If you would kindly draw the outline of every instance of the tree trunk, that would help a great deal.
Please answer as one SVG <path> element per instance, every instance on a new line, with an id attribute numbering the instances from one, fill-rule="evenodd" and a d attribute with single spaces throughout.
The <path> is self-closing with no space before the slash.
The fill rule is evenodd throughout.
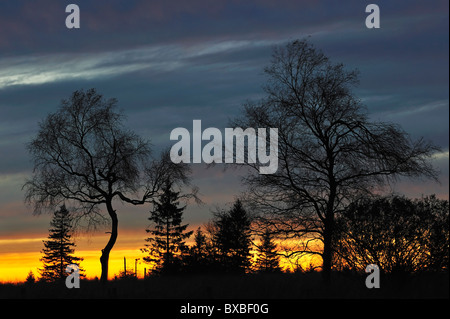
<path id="1" fill-rule="evenodd" d="M 117 215 L 115 211 L 112 207 L 111 199 L 106 202 L 107 209 L 112 221 L 111 235 L 109 240 L 107 244 L 103 250 L 102 248 L 102 254 L 100 258 L 101 266 L 101 277 L 100 279 L 102 283 L 106 283 L 108 279 L 108 273 L 109 255 L 116 241 L 118 234 L 118 220 Z"/>
<path id="2" fill-rule="evenodd" d="M 332 224 L 331 226 L 328 220 L 327 220 L 325 224 L 323 238 L 324 247 L 322 256 L 323 260 L 322 270 L 323 276 L 325 283 L 330 283 L 331 277 L 332 255 Z"/>
<path id="3" fill-rule="evenodd" d="M 327 210 L 324 222 L 323 240 L 324 246 L 322 258 L 323 258 L 323 263 L 322 267 L 323 273 L 323 278 L 326 284 L 329 284 L 331 280 L 331 273 L 332 263 L 333 249 L 332 245 L 333 243 L 334 221 L 334 203 L 336 195 L 336 187 L 334 183 L 334 179 L 333 178 L 330 184 L 330 193 L 327 205 Z"/>

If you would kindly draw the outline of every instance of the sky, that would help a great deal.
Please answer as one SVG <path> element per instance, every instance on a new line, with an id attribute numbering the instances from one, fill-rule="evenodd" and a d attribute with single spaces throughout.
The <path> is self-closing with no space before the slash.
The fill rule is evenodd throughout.
<path id="1" fill-rule="evenodd" d="M 239 115 L 245 102 L 264 98 L 263 87 L 267 79 L 262 70 L 269 64 L 273 48 L 293 40 L 306 38 L 335 62 L 342 62 L 349 70 L 357 68 L 360 72 L 360 84 L 354 91 L 368 109 L 371 119 L 397 123 L 415 139 L 421 136 L 442 148 L 432 161 L 440 171 L 440 183 L 423 180 L 400 180 L 391 190 L 412 197 L 435 194 L 440 198 L 449 199 L 449 70 L 448 1 L 375 1 L 380 9 L 380 29 L 368 29 L 365 24 L 367 1 L 237 0 L 232 1 L 180 0 L 131 0 L 63 1 L 59 0 L 17 1 L 0 0 L 0 281 L 23 280 L 29 271 L 37 272 L 43 239 L 48 236 L 50 215 L 35 216 L 24 203 L 23 183 L 31 176 L 33 167 L 25 146 L 37 133 L 39 123 L 75 90 L 94 87 L 107 98 L 117 97 L 119 107 L 127 117 L 125 125 L 144 138 L 151 140 L 155 152 L 172 145 L 169 136 L 172 129 L 183 126 L 191 131 L 193 119 L 202 119 L 202 127 L 226 128 L 230 119 Z M 224 170 L 221 165 L 208 169 L 202 164 L 193 164 L 192 183 L 199 187 L 203 205 L 192 204 L 187 209 L 183 220 L 193 229 L 207 222 L 217 207 L 227 207 L 244 188 L 240 182 L 241 170 Z M 119 271 L 125 256 L 133 266 L 135 259 L 144 257 L 138 249 L 144 246 L 150 207 L 131 207 L 124 205 L 117 208 L 119 219 L 119 237 L 111 255 L 110 276 Z M 77 245 L 76 255 L 85 257 L 84 266 L 91 277 L 100 275 L 100 250 L 107 243 L 108 235 L 102 229 L 94 233 L 77 232 L 75 238 Z M 80 29 L 68 29 L 65 24 L 66 16 L 65 8 L 72 2 L 80 7 Z M 138 268 L 141 273 L 146 265 L 139 260 Z"/>

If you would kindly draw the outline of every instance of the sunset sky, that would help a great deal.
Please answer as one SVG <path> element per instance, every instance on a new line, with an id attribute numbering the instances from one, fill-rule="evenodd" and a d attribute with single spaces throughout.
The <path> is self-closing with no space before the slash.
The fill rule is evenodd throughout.
<path id="1" fill-rule="evenodd" d="M 49 0 L 28 1 L 0 1 L 0 281 L 23 280 L 31 269 L 36 275 L 43 241 L 47 237 L 51 215 L 34 216 L 25 204 L 22 186 L 33 170 L 25 145 L 37 134 L 38 123 L 59 106 L 60 101 L 77 89 L 94 87 L 106 97 L 115 97 L 127 118 L 126 125 L 144 138 L 150 139 L 155 153 L 174 143 L 169 140 L 170 131 L 178 126 L 192 130 L 192 120 L 201 118 L 203 127 L 226 128 L 229 119 L 239 114 L 244 102 L 265 96 L 262 87 L 267 79 L 262 69 L 269 63 L 273 47 L 295 39 L 310 36 L 310 41 L 334 61 L 344 63 L 347 69 L 360 69 L 360 84 L 355 92 L 367 107 L 372 119 L 399 123 L 414 139 L 423 136 L 443 149 L 432 161 L 440 171 L 440 183 L 418 180 L 401 180 L 392 190 L 411 197 L 433 194 L 448 200 L 449 188 L 449 73 L 448 1 L 377 1 L 381 14 L 381 29 L 367 29 L 365 7 L 372 2 L 356 1 L 249 0 L 241 1 L 130 0 L 124 1 Z M 190 204 L 184 215 L 192 230 L 208 221 L 216 207 L 226 208 L 242 190 L 239 170 L 224 170 L 221 165 L 208 169 L 202 164 L 193 164 L 192 183 L 199 188 L 204 205 Z M 110 277 L 119 272 L 126 256 L 129 267 L 134 269 L 134 258 L 142 258 L 137 270 L 141 273 L 145 266 L 139 248 L 144 247 L 150 207 L 133 207 L 118 205 L 116 209 L 119 217 L 119 236 L 110 258 Z M 77 231 L 75 238 L 77 244 L 76 255 L 86 259 L 82 264 L 88 277 L 100 276 L 100 249 L 104 247 L 109 236 L 104 228 L 92 233 Z M 81 12 L 81 29 L 67 29 L 65 8 L 68 3 L 77 3 Z"/>

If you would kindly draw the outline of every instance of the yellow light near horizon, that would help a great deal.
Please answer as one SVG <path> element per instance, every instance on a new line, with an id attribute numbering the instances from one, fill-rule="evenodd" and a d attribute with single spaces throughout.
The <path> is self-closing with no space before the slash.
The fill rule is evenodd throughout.
<path id="1" fill-rule="evenodd" d="M 41 238 L 26 238 L 4 239 L 0 240 L 0 282 L 23 282 L 31 270 L 37 279 L 39 275 L 38 269 L 43 267 L 40 259 L 44 255 L 40 252 L 43 247 L 42 241 L 45 237 Z M 112 279 L 124 270 L 124 256 L 126 260 L 127 269 L 134 273 L 136 267 L 138 277 L 142 279 L 144 272 L 144 268 L 148 269 L 152 266 L 142 261 L 146 255 L 139 250 L 144 246 L 144 241 L 141 235 L 131 232 L 121 232 L 120 242 L 119 239 L 110 254 L 109 263 L 108 279 Z M 109 237 L 102 234 L 97 236 L 83 237 L 78 237 L 76 241 L 77 245 L 74 255 L 85 259 L 79 264 L 85 271 L 85 275 L 87 279 L 101 278 L 101 266 L 100 261 L 101 249 Z M 321 258 L 316 255 L 311 256 L 304 256 L 297 261 L 293 259 L 280 258 L 280 266 L 286 271 L 295 271 L 297 266 L 306 271 L 311 265 L 317 268 L 321 263 Z M 289 247 L 294 250 L 295 246 L 295 241 L 277 241 L 278 247 Z M 315 249 L 320 250 L 320 246 L 318 243 Z M 138 260 L 137 264 L 134 263 L 137 258 Z M 256 256 L 252 257 L 255 261 Z M 256 254 L 254 250 L 251 253 Z M 189 241 L 189 245 L 193 243 Z"/>
<path id="2" fill-rule="evenodd" d="M 33 252 L 24 252 L 20 253 L 9 253 L 1 254 L 0 265 L 0 282 L 10 282 L 15 283 L 24 281 L 30 271 L 32 271 L 36 277 L 38 273 L 38 269 L 41 264 L 39 260 L 42 256 L 40 254 Z"/>
<path id="3" fill-rule="evenodd" d="M 13 283 L 26 281 L 25 280 L 29 272 L 32 271 L 36 278 L 39 278 L 39 268 L 43 268 L 41 260 L 43 254 L 34 252 L 27 252 L 25 253 L 11 253 L 1 254 L 0 265 L 0 282 L 9 282 Z M 116 275 L 123 271 L 125 256 L 127 263 L 127 269 L 135 271 L 135 259 L 139 259 L 137 265 L 137 271 L 138 277 L 143 277 L 144 268 L 150 268 L 142 260 L 143 254 L 137 249 L 133 250 L 113 250 L 110 255 L 109 264 L 108 278 L 111 279 Z M 76 256 L 83 256 L 84 260 L 79 264 L 85 271 L 86 279 L 93 279 L 96 277 L 100 278 L 101 272 L 100 255 L 101 251 L 77 251 Z"/>
<path id="4" fill-rule="evenodd" d="M 37 279 L 39 276 L 39 268 L 44 267 L 40 259 L 44 255 L 40 252 L 43 248 L 42 240 L 46 240 L 45 236 L 33 238 L 12 238 L 0 240 L 0 282 L 23 282 L 31 270 Z M 139 250 L 143 245 L 144 240 L 131 232 L 123 232 L 120 242 L 118 241 L 110 254 L 108 277 L 113 278 L 123 270 L 123 258 L 126 257 L 127 261 L 127 268 L 134 271 L 135 267 L 135 259 L 139 258 L 137 270 L 139 276 L 143 276 L 144 267 L 149 268 L 142 260 L 145 255 Z M 85 271 L 86 278 L 91 279 L 101 276 L 101 268 L 100 259 L 102 247 L 107 240 L 107 236 L 101 234 L 96 236 L 82 237 L 77 237 L 74 256 L 84 258 L 80 265 Z"/>

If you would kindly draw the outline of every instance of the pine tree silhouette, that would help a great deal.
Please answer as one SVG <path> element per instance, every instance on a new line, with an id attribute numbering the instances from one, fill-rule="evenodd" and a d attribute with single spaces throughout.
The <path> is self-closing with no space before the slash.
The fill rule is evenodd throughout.
<path id="1" fill-rule="evenodd" d="M 49 225 L 54 228 L 48 229 L 50 233 L 47 240 L 43 242 L 45 248 L 41 251 L 44 255 L 40 260 L 44 264 L 43 268 L 39 270 L 41 276 L 41 280 L 46 281 L 54 281 L 63 279 L 69 274 L 65 272 L 67 265 L 72 264 L 77 264 L 79 267 L 79 262 L 84 259 L 73 256 L 75 244 L 71 239 L 71 234 L 72 228 L 70 215 L 64 204 L 62 205 L 59 210 L 55 212 L 52 220 Z M 83 276 L 84 269 L 80 268 L 80 276 Z"/>
<path id="2" fill-rule="evenodd" d="M 179 271 L 182 263 L 182 256 L 188 251 L 188 247 L 184 241 L 192 235 L 193 231 L 185 232 L 189 224 L 181 225 L 183 212 L 187 206 L 179 207 L 180 192 L 172 191 L 172 183 L 167 181 L 162 193 L 154 204 L 154 209 L 151 213 L 149 220 L 153 222 L 153 227 L 145 230 L 153 236 L 146 239 L 148 243 L 141 251 L 149 253 L 150 254 L 142 259 L 146 262 L 156 264 L 155 272 L 166 273 Z"/>
<path id="3" fill-rule="evenodd" d="M 194 273 L 203 273 L 211 271 L 214 265 L 214 256 L 213 254 L 214 248 L 211 242 L 207 238 L 199 226 L 194 235 L 194 243 L 189 249 L 189 253 L 184 260 L 184 271 Z"/>
<path id="4" fill-rule="evenodd" d="M 243 206 L 241 200 L 236 200 L 230 211 L 221 213 L 217 217 L 219 218 L 215 222 L 215 226 L 217 230 L 213 236 L 213 240 L 219 252 L 219 261 L 224 271 L 234 273 L 245 273 L 251 266 L 251 255 L 250 251 L 251 241 L 250 218 Z"/>
<path id="5" fill-rule="evenodd" d="M 277 245 L 273 241 L 271 233 L 267 229 L 261 237 L 261 244 L 258 248 L 258 256 L 256 262 L 256 270 L 263 273 L 280 272 L 281 268 L 279 264 L 279 257 L 277 254 Z"/>
<path id="6" fill-rule="evenodd" d="M 32 271 L 30 269 L 30 271 L 27 276 L 25 280 L 26 285 L 27 284 L 31 284 L 35 283 L 36 279 Z"/>

